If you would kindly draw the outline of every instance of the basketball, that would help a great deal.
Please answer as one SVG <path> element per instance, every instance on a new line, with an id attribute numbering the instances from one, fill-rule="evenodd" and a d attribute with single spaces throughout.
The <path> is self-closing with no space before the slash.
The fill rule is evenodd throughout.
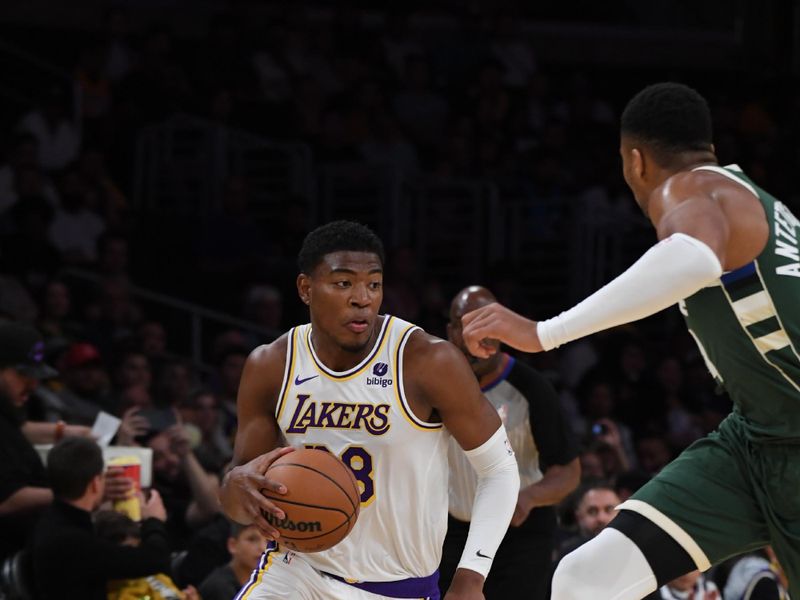
<path id="1" fill-rule="evenodd" d="M 327 451 L 315 449 L 300 449 L 279 458 L 267 470 L 266 476 L 286 486 L 287 492 L 284 496 L 265 489 L 261 492 L 286 514 L 284 519 L 279 519 L 271 514 L 263 513 L 266 520 L 280 532 L 279 543 L 294 551 L 309 553 L 327 550 L 345 538 L 352 529 L 358 516 L 360 504 L 360 493 L 354 474 L 343 462 Z"/>

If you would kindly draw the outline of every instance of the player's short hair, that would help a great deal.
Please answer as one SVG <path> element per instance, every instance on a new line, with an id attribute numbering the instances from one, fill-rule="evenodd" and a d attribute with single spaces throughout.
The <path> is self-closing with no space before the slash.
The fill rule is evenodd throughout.
<path id="1" fill-rule="evenodd" d="M 696 90 L 683 84 L 672 82 L 664 82 L 651 85 L 642 90 L 629 101 L 622 114 L 621 121 L 621 133 L 646 144 L 653 150 L 656 160 L 663 165 L 668 164 L 674 155 L 685 152 L 709 150 L 712 143 L 712 120 L 707 102 Z"/>
<path id="2" fill-rule="evenodd" d="M 366 252 L 377 255 L 382 266 L 385 262 L 385 256 L 382 242 L 372 230 L 364 225 L 353 221 L 337 220 L 318 227 L 309 233 L 304 240 L 298 256 L 298 266 L 301 273 L 310 274 L 322 261 L 326 255 L 341 251 Z"/>
<path id="3" fill-rule="evenodd" d="M 104 466 L 102 451 L 95 441 L 84 437 L 68 437 L 56 444 L 49 452 L 47 458 L 47 472 L 51 488 L 55 497 L 66 500 L 74 500 L 79 498 L 83 495 L 92 479 L 103 472 Z"/>

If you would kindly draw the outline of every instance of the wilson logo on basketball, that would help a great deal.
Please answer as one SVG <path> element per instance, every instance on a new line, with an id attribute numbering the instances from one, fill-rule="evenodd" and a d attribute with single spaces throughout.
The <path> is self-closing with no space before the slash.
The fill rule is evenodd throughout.
<path id="1" fill-rule="evenodd" d="M 275 527 L 286 531 L 309 532 L 322 532 L 322 524 L 318 521 L 292 521 L 288 515 L 282 520 L 269 513 L 264 512 L 263 515 L 268 522 Z"/>

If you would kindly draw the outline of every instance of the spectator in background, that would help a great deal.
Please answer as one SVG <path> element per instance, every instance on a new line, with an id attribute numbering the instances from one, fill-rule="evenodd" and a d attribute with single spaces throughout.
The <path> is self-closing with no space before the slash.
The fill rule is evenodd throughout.
<path id="1" fill-rule="evenodd" d="M 266 544 L 266 539 L 256 526 L 251 525 L 247 526 L 230 523 L 230 534 L 227 541 L 227 549 L 231 556 L 230 562 L 214 570 L 203 582 L 198 589 L 203 600 L 230 600 L 249 580 L 253 571 L 258 566 L 258 562 Z"/>
<path id="2" fill-rule="evenodd" d="M 19 201 L 20 197 L 29 196 L 33 190 L 45 200 L 47 206 L 54 208 L 58 205 L 59 201 L 58 193 L 46 177 L 42 174 L 38 165 L 38 146 L 37 139 L 29 132 L 18 132 L 13 136 L 6 154 L 5 164 L 0 169 L 0 218 Z M 37 185 L 31 186 L 32 180 Z"/>
<path id="3" fill-rule="evenodd" d="M 114 579 L 108 582 L 108 600 L 131 600 L 135 599 L 152 600 L 200 600 L 196 590 L 191 586 L 181 591 L 176 585 L 168 573 L 156 573 L 133 579 Z M 114 545 L 126 547 L 139 547 L 142 541 L 141 526 L 126 515 L 118 512 L 106 510 L 97 512 L 94 518 L 94 526 L 97 537 Z"/>
<path id="4" fill-rule="evenodd" d="M 560 544 L 558 555 L 558 560 L 597 535 L 618 513 L 617 507 L 620 503 L 620 499 L 613 487 L 607 483 L 599 481 L 587 481 L 581 485 L 567 504 L 572 508 L 572 516 L 577 527 L 577 533 Z"/>
<path id="5" fill-rule="evenodd" d="M 715 583 L 709 578 L 698 570 L 695 570 L 671 581 L 655 592 L 647 596 L 642 600 L 721 600 L 721 595 Z"/>
<path id="6" fill-rule="evenodd" d="M 44 341 L 38 332 L 31 327 L 13 323 L 0 323 L 0 532 L 0 562 L 23 548 L 27 534 L 32 528 L 41 511 L 51 503 L 52 495 L 41 459 L 31 443 L 24 434 L 22 428 L 24 420 L 22 409 L 40 380 L 55 375 L 56 371 L 43 363 L 44 351 Z"/>
<path id="7" fill-rule="evenodd" d="M 630 429 L 613 417 L 617 406 L 617 399 L 615 388 L 609 383 L 590 374 L 581 383 L 578 393 L 581 410 L 586 419 L 587 429 L 585 435 L 605 443 L 613 452 L 621 470 L 625 471 L 635 464 L 636 457 Z"/>
<path id="8" fill-rule="evenodd" d="M 95 146 L 90 146 L 81 153 L 77 166 L 83 185 L 92 199 L 91 206 L 105 221 L 109 229 L 124 230 L 126 226 L 125 218 L 128 207 L 127 199 L 107 170 L 104 152 Z M 100 270 L 108 274 L 118 274 L 126 272 L 127 264 L 127 240 L 122 236 L 118 234 L 111 237 L 118 244 L 116 248 L 111 248 L 113 260 L 104 265 L 103 250 L 102 244 L 100 248 Z"/>
<path id="9" fill-rule="evenodd" d="M 230 437 L 236 429 L 236 406 L 239 384 L 244 366 L 248 356 L 247 350 L 241 346 L 231 346 L 224 349 L 220 354 L 217 365 L 217 369 L 213 376 L 215 384 L 214 390 L 223 414 L 223 427 L 226 434 Z"/>
<path id="10" fill-rule="evenodd" d="M 202 389 L 191 394 L 188 402 L 183 405 L 181 412 L 185 425 L 195 427 L 199 435 L 199 442 L 193 446 L 193 451 L 203 466 L 210 472 L 221 473 L 223 468 L 233 455 L 231 444 L 224 431 L 222 417 L 216 396 L 210 390 Z"/>
<path id="11" fill-rule="evenodd" d="M 715 576 L 718 586 L 722 588 L 724 593 L 722 597 L 726 600 L 788 600 L 788 580 L 770 545 L 765 548 L 730 559 L 718 567 L 715 572 Z"/>
<path id="12" fill-rule="evenodd" d="M 666 438 L 657 432 L 650 432 L 640 435 L 636 442 L 636 447 L 638 463 L 642 471 L 651 476 L 656 474 L 674 458 L 672 450 Z"/>
<path id="13" fill-rule="evenodd" d="M 70 170 L 63 176 L 60 187 L 61 195 L 61 204 L 55 211 L 53 220 L 49 228 L 49 238 L 54 247 L 61 253 L 62 259 L 65 263 L 80 264 L 93 263 L 97 258 L 97 240 L 107 227 L 104 220 L 89 207 L 87 193 L 81 181 L 78 173 L 74 170 Z"/>
<path id="14" fill-rule="evenodd" d="M 392 108 L 412 140 L 421 145 L 433 147 L 440 142 L 448 116 L 449 108 L 446 98 L 433 89 L 431 70 L 428 59 L 422 55 L 406 56 L 402 89 L 392 98 Z"/>
<path id="15" fill-rule="evenodd" d="M 283 313 L 283 306 L 282 295 L 278 289 L 270 285 L 254 285 L 247 292 L 245 296 L 244 317 L 256 325 L 274 333 L 270 340 L 276 336 L 281 328 Z M 261 336 L 256 336 L 250 345 L 254 347 L 268 341 Z"/>
<path id="16" fill-rule="evenodd" d="M 158 493 L 151 490 L 149 500 L 142 503 L 142 543 L 140 547 L 119 546 L 100 539 L 93 531 L 91 514 L 99 505 L 104 495 L 103 459 L 101 449 L 94 441 L 84 438 L 65 438 L 50 451 L 47 461 L 47 472 L 55 500 L 36 528 L 31 546 L 31 562 L 36 596 L 43 599 L 58 598 L 79 598 L 87 600 L 106 600 L 108 582 L 113 579 L 140 577 L 169 571 L 170 565 L 170 552 L 164 526 L 166 514 Z"/>
<path id="17" fill-rule="evenodd" d="M 65 92 L 60 85 L 54 85 L 43 93 L 38 107 L 24 116 L 19 123 L 18 129 L 31 134 L 36 138 L 38 146 L 37 154 L 39 166 L 46 171 L 59 171 L 77 159 L 82 137 L 79 118 L 70 114 L 69 101 Z M 78 115 L 80 110 L 75 110 L 73 115 Z"/>
<path id="18" fill-rule="evenodd" d="M 153 485 L 161 494 L 168 513 L 167 528 L 173 541 L 181 548 L 185 546 L 191 535 L 192 531 L 209 522 L 220 510 L 217 496 L 219 489 L 219 475 L 206 472 L 191 449 L 191 441 L 183 425 L 175 424 L 160 430 L 163 425 L 145 414 L 155 429 L 149 432 L 144 439 L 147 447 L 153 449 Z"/>
<path id="19" fill-rule="evenodd" d="M 43 295 L 38 323 L 38 328 L 44 335 L 46 342 L 46 352 L 51 355 L 55 352 L 64 349 L 81 334 L 80 325 L 72 319 L 72 302 L 70 289 L 63 280 L 53 279 L 46 284 Z"/>
<path id="20" fill-rule="evenodd" d="M 155 402 L 158 407 L 174 409 L 184 404 L 188 401 L 196 380 L 195 371 L 188 360 L 180 359 L 171 359 L 161 365 L 155 380 Z"/>
<path id="21" fill-rule="evenodd" d="M 148 357 L 148 359 L 158 365 L 165 360 L 167 353 L 167 333 L 165 327 L 160 321 L 148 320 L 141 324 L 138 330 L 138 341 L 143 353 Z"/>
<path id="22" fill-rule="evenodd" d="M 62 405 L 56 410 L 60 419 L 80 424 L 92 425 L 99 411 L 114 412 L 113 402 L 110 393 L 110 379 L 101 355 L 96 347 L 89 343 L 79 342 L 69 347 L 59 362 L 64 388 L 57 393 Z"/>

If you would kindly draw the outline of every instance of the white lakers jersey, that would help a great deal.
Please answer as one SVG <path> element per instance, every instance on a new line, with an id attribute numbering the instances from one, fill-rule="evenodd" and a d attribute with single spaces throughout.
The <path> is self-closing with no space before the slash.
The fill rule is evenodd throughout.
<path id="1" fill-rule="evenodd" d="M 532 435 L 530 421 L 530 404 L 524 395 L 506 379 L 514 363 L 512 359 L 497 381 L 482 388 L 485 396 L 497 410 L 506 430 L 508 438 L 517 458 L 521 489 L 542 479 L 543 475 L 539 466 L 539 452 Z M 453 517 L 466 522 L 470 521 L 474 498 L 477 487 L 477 476 L 462 448 L 451 438 L 449 442 L 449 462 L 450 466 L 449 491 L 450 512 Z"/>
<path id="2" fill-rule="evenodd" d="M 295 327 L 290 333 L 283 384 L 276 410 L 278 423 L 291 446 L 323 446 L 351 467 L 361 490 L 360 515 L 351 533 L 339 544 L 327 551 L 302 555 L 315 568 L 346 578 L 362 581 L 390 581 L 431 575 L 438 567 L 447 524 L 448 482 L 447 446 L 449 436 L 443 426 L 422 421 L 411 412 L 403 390 L 403 354 L 406 343 L 416 326 L 386 314 L 373 349 L 360 364 L 345 372 L 332 371 L 321 363 L 314 350 L 311 324 Z"/>

